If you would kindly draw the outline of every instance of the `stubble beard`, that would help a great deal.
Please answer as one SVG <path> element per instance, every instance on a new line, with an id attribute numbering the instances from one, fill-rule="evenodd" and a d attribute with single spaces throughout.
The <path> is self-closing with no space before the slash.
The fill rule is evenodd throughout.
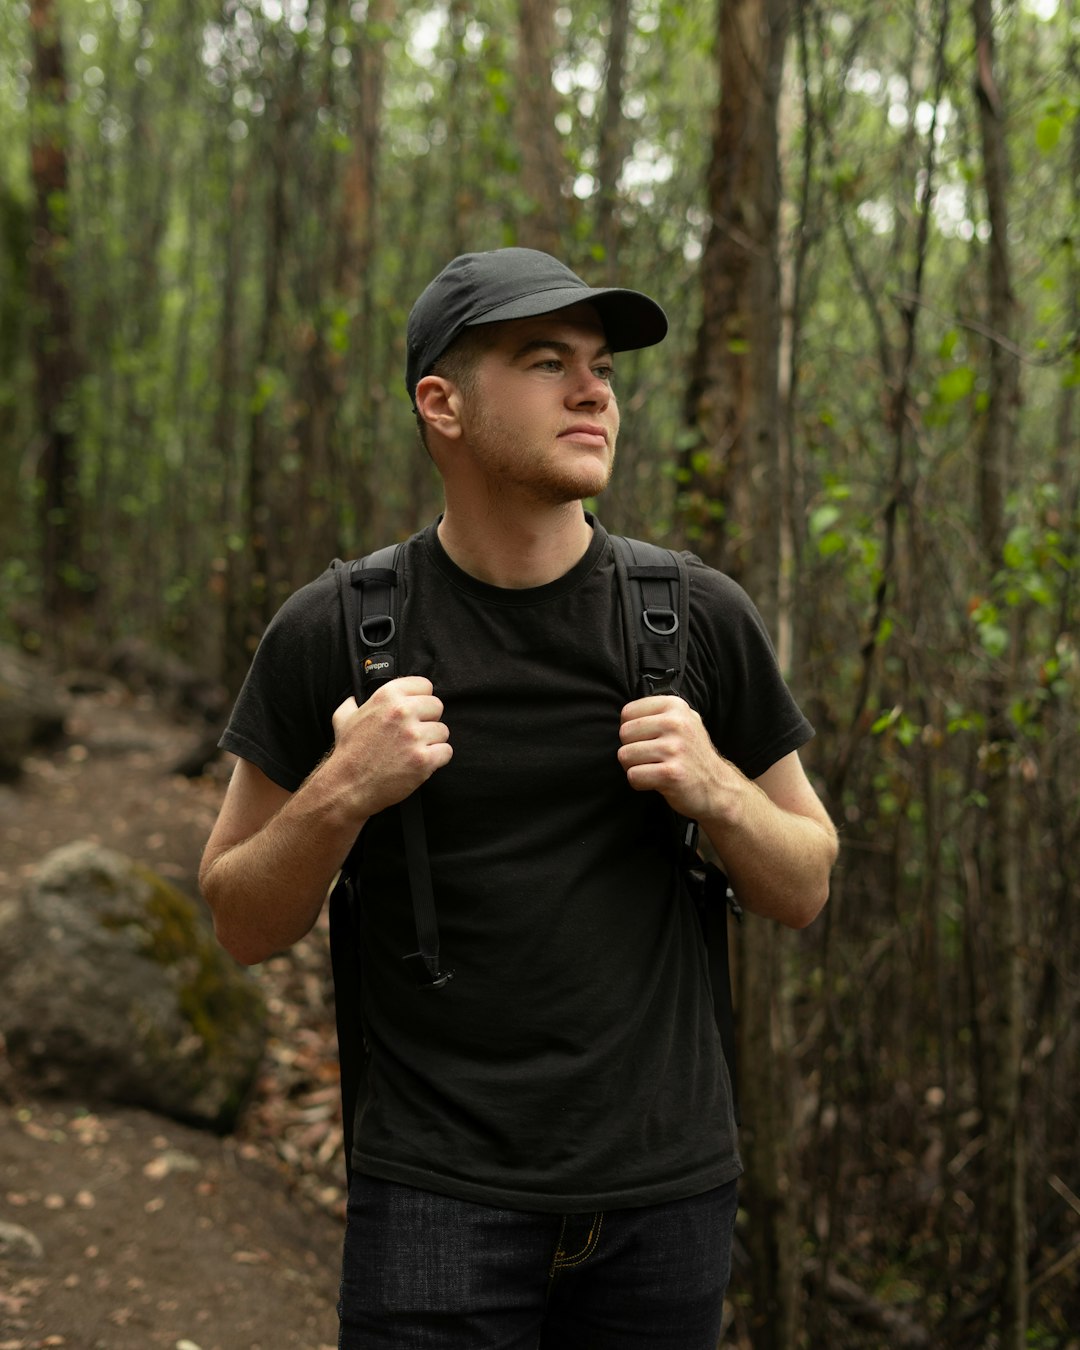
<path id="1" fill-rule="evenodd" d="M 538 505 L 559 506 L 598 495 L 608 486 L 614 469 L 615 445 L 613 433 L 606 460 L 585 452 L 578 460 L 559 461 L 525 433 L 510 430 L 499 424 L 498 418 L 486 409 L 478 409 L 469 432 L 470 446 L 477 461 L 484 469 L 495 496 L 501 500 L 522 496 Z"/>

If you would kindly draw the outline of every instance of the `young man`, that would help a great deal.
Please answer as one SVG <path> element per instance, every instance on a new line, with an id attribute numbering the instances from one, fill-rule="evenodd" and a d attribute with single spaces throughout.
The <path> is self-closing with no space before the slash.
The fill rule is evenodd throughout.
<path id="1" fill-rule="evenodd" d="M 221 941 L 241 962 L 258 962 L 299 940 L 314 924 L 335 875 L 360 834 L 362 996 L 368 1059 L 355 1133 L 340 1313 L 343 1348 L 715 1350 L 729 1270 L 738 1158 L 728 1075 L 715 1026 L 699 920 L 677 879 L 671 812 L 695 819 L 718 851 L 743 907 L 797 928 L 811 922 L 826 900 L 836 836 L 796 754 L 812 732 L 785 687 L 756 611 L 730 579 L 690 560 L 690 644 L 682 698 L 630 693 L 611 543 L 580 503 L 603 490 L 612 472 L 619 422 L 612 354 L 661 341 L 668 325 L 660 307 L 636 291 L 591 288 L 548 254 L 508 248 L 454 259 L 419 298 L 409 318 L 407 383 L 425 443 L 445 483 L 445 514 L 406 544 L 401 675 L 356 707 L 333 575 L 325 574 L 287 602 L 266 633 L 222 744 L 240 757 L 203 861 L 201 881 Z M 416 939 L 396 804 L 421 788 L 443 952 L 455 976 L 442 990 L 420 989 L 407 961 Z"/>

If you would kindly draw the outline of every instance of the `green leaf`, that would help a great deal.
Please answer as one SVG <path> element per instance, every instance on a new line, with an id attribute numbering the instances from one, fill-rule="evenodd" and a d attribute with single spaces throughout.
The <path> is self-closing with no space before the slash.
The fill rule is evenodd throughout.
<path id="1" fill-rule="evenodd" d="M 808 528 L 811 535 L 816 537 L 822 535 L 832 527 L 841 517 L 841 510 L 831 502 L 815 508 L 810 515 L 808 523 Z"/>
<path id="2" fill-rule="evenodd" d="M 1041 154 L 1049 154 L 1056 148 L 1060 140 L 1064 127 L 1060 118 L 1051 115 L 1043 117 L 1036 126 L 1036 144 Z"/>
<path id="3" fill-rule="evenodd" d="M 943 403 L 954 403 L 969 396 L 973 391 L 975 384 L 975 371 L 971 366 L 963 365 L 957 367 L 941 376 L 937 382 L 936 393 Z"/>
<path id="4" fill-rule="evenodd" d="M 840 532 L 833 530 L 822 535 L 818 541 L 818 552 L 823 559 L 836 555 L 844 550 L 847 542 L 845 538 Z"/>
<path id="5" fill-rule="evenodd" d="M 702 436 L 701 431 L 696 427 L 684 427 L 676 433 L 673 439 L 673 448 L 679 453 L 684 453 L 695 448 L 701 442 Z"/>
<path id="6" fill-rule="evenodd" d="M 1003 549 L 1003 559 L 1006 565 L 1014 570 L 1021 569 L 1031 558 L 1031 533 L 1029 528 L 1024 526 L 1017 526 L 1010 532 Z"/>
<path id="7" fill-rule="evenodd" d="M 978 631 L 980 640 L 987 653 L 995 658 L 1003 656 L 1009 647 L 1009 635 L 1007 630 L 999 625 L 992 623 L 984 623 L 979 625 Z"/>
<path id="8" fill-rule="evenodd" d="M 898 706 L 877 717 L 871 728 L 871 733 L 875 735 L 880 734 L 887 729 L 897 721 L 901 714 L 901 710 Z"/>
<path id="9" fill-rule="evenodd" d="M 713 459 L 711 453 L 707 448 L 696 451 L 690 455 L 690 467 L 693 473 L 700 477 L 708 476 L 713 469 Z"/>

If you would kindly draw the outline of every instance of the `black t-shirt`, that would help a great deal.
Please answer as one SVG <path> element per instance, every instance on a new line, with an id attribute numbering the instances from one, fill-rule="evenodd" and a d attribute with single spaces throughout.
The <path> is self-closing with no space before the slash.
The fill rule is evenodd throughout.
<path id="1" fill-rule="evenodd" d="M 597 522 L 581 562 L 550 585 L 524 590 L 494 588 L 465 574 L 444 554 L 433 525 L 406 542 L 398 670 L 429 677 L 444 706 L 455 755 L 422 789 L 443 956 L 456 977 L 441 990 L 420 989 L 405 955 L 417 948 L 398 812 L 382 812 L 364 826 L 360 872 L 364 1031 L 371 1051 L 355 1133 L 354 1166 L 364 1173 L 484 1203 L 557 1212 L 634 1206 L 688 1197 L 739 1174 L 730 1087 L 715 1025 L 699 920 L 677 881 L 670 812 L 658 794 L 632 792 L 616 759 L 621 708 L 631 699 L 613 553 Z M 293 791 L 332 745 L 331 713 L 352 692 L 336 585 L 329 571 L 289 599 L 267 629 L 221 744 Z M 690 647 L 682 691 L 702 715 L 718 751 L 754 778 L 813 733 L 783 683 L 767 634 L 749 599 L 731 580 L 689 557 Z"/>

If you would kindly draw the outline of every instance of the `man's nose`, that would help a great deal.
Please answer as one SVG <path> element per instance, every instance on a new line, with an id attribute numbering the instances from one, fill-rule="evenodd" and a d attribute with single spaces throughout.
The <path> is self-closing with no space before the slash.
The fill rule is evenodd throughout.
<path id="1" fill-rule="evenodd" d="M 573 406 L 590 406 L 605 407 L 610 400 L 612 395 L 610 383 L 590 369 L 585 367 L 569 392 L 569 399 Z"/>

